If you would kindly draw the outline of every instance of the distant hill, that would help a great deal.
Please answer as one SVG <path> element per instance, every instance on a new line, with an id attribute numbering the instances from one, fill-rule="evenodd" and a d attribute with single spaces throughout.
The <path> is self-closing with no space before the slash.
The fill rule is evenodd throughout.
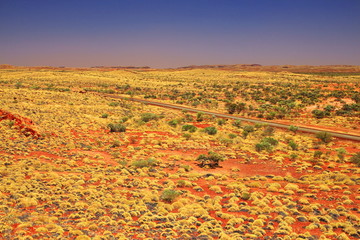
<path id="1" fill-rule="evenodd" d="M 301 65 L 273 65 L 265 66 L 258 64 L 235 64 L 233 65 L 194 65 L 176 68 L 179 69 L 220 69 L 224 70 L 245 71 L 264 71 L 277 72 L 286 71 L 296 73 L 306 73 L 327 72 L 338 72 L 355 73 L 353 72 L 360 73 L 360 66 L 350 65 L 325 65 L 321 66 Z"/>

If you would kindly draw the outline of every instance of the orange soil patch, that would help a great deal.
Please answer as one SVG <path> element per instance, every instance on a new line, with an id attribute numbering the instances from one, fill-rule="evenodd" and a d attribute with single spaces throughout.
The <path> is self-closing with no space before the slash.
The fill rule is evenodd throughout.
<path id="1" fill-rule="evenodd" d="M 4 110 L 0 109 L 0 121 L 5 120 L 9 120 L 14 121 L 14 125 L 18 128 L 19 128 L 22 133 L 26 136 L 32 136 L 39 139 L 40 135 L 37 131 L 33 129 L 33 124 L 32 120 L 27 118 L 16 115 L 13 114 Z"/>

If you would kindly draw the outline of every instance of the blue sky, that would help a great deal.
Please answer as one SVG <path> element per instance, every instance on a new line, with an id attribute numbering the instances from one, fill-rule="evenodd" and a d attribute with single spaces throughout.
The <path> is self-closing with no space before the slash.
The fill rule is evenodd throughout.
<path id="1" fill-rule="evenodd" d="M 360 64 L 360 0 L 301 0 L 297 1 L 285 0 L 169 0 L 75 0 L 71 1 L 45 0 L 0 0 L 0 64 L 9 64 L 25 66 L 67 66 L 82 67 L 99 65 L 114 66 L 131 66 L 176 67 L 189 65 L 258 63 L 265 65 L 279 65 L 288 64 L 299 65 Z"/>

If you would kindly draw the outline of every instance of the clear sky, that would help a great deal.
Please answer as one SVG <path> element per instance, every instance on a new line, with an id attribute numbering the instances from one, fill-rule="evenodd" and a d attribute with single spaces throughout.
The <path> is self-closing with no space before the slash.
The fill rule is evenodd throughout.
<path id="1" fill-rule="evenodd" d="M 360 0 L 0 0 L 0 64 L 10 64 L 22 66 L 63 66 L 82 67 L 99 65 L 112 66 L 130 66 L 175 67 L 190 65 L 259 63 L 265 65 L 318 65 L 343 64 L 360 65 Z"/>

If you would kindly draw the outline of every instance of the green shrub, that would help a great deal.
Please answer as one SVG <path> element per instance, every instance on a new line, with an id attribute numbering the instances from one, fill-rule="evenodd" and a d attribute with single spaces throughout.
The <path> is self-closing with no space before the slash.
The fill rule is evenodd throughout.
<path id="1" fill-rule="evenodd" d="M 119 123 L 112 123 L 108 124 L 109 129 L 110 127 L 110 132 L 124 132 L 126 131 L 126 127 L 123 125 Z"/>
<path id="2" fill-rule="evenodd" d="M 189 133 L 185 133 L 182 135 L 185 139 L 189 140 L 191 138 L 191 134 Z"/>
<path id="3" fill-rule="evenodd" d="M 313 116 L 316 118 L 320 119 L 325 117 L 330 116 L 330 112 L 328 111 L 324 111 L 316 109 L 312 111 Z"/>
<path id="4" fill-rule="evenodd" d="M 326 132 L 322 132 L 324 131 L 316 133 L 316 138 L 320 139 L 322 142 L 327 143 L 331 142 L 332 140 L 332 135 L 330 133 Z"/>
<path id="5" fill-rule="evenodd" d="M 223 144 L 227 146 L 231 146 L 229 145 L 233 144 L 233 140 L 231 139 L 226 138 L 222 138 L 218 140 Z"/>
<path id="6" fill-rule="evenodd" d="M 237 137 L 237 135 L 232 133 L 231 133 L 228 135 L 230 139 L 233 139 Z"/>
<path id="7" fill-rule="evenodd" d="M 264 130 L 262 135 L 265 136 L 272 136 L 274 134 L 275 130 L 274 128 L 270 126 L 266 126 Z"/>
<path id="8" fill-rule="evenodd" d="M 116 107 L 120 105 L 120 103 L 118 102 L 111 102 L 107 105 L 114 107 Z"/>
<path id="9" fill-rule="evenodd" d="M 243 127 L 243 133 L 242 133 L 244 138 L 246 138 L 249 134 L 250 133 L 255 131 L 255 130 L 254 126 L 250 125 L 247 125 Z"/>
<path id="10" fill-rule="evenodd" d="M 184 180 L 178 180 L 176 185 L 179 187 L 185 187 L 186 183 L 186 181 Z"/>
<path id="11" fill-rule="evenodd" d="M 323 153 L 322 151 L 318 150 L 315 151 L 313 156 L 315 157 L 313 158 L 320 158 Z"/>
<path id="12" fill-rule="evenodd" d="M 218 119 L 217 124 L 220 126 L 224 125 L 226 122 L 226 120 L 222 118 L 220 119 Z"/>
<path id="13" fill-rule="evenodd" d="M 15 85 L 16 88 L 18 89 L 23 87 L 22 83 L 21 82 L 17 82 Z"/>
<path id="14" fill-rule="evenodd" d="M 168 124 L 173 127 L 176 127 L 179 122 L 177 122 L 179 121 L 175 119 L 170 121 L 169 120 Z"/>
<path id="15" fill-rule="evenodd" d="M 169 189 L 167 189 L 163 191 L 160 197 L 160 199 L 167 202 L 171 202 L 175 200 L 175 198 L 177 198 L 180 194 L 181 196 L 181 193 L 175 190 Z"/>
<path id="16" fill-rule="evenodd" d="M 141 168 L 148 167 L 156 166 L 157 164 L 157 160 L 153 158 L 150 158 L 146 160 L 139 160 L 132 162 L 132 164 L 131 165 L 137 168 Z"/>
<path id="17" fill-rule="evenodd" d="M 108 118 L 109 115 L 106 113 L 105 113 L 101 115 L 101 118 Z"/>
<path id="18" fill-rule="evenodd" d="M 181 169 L 182 168 L 187 172 L 188 172 L 192 169 L 190 165 L 180 165 Z"/>
<path id="19" fill-rule="evenodd" d="M 162 117 L 158 115 L 153 113 L 143 113 L 141 116 L 141 121 L 146 122 L 148 122 L 152 120 L 157 120 L 161 118 Z"/>
<path id="20" fill-rule="evenodd" d="M 289 125 L 289 130 L 295 134 L 298 130 L 298 127 L 296 126 L 291 125 L 290 127 Z"/>
<path id="21" fill-rule="evenodd" d="M 261 140 L 259 144 L 258 142 L 255 146 L 256 151 L 261 152 L 259 151 L 265 150 L 270 151 L 272 150 L 274 146 L 278 145 L 278 141 L 275 139 L 270 137 L 266 137 Z"/>
<path id="22" fill-rule="evenodd" d="M 292 140 L 290 140 L 288 144 L 292 150 L 298 150 L 298 144 L 296 143 Z"/>
<path id="23" fill-rule="evenodd" d="M 343 161 L 345 158 L 345 154 L 347 153 L 345 149 L 343 148 L 338 148 L 337 150 L 336 148 L 338 159 L 339 157 L 339 160 Z"/>
<path id="24" fill-rule="evenodd" d="M 251 196 L 251 193 L 247 192 L 243 192 L 241 196 L 242 199 L 245 200 L 249 200 Z"/>
<path id="25" fill-rule="evenodd" d="M 191 125 L 183 125 L 182 127 L 182 131 L 188 131 L 192 133 L 196 131 L 197 129 L 195 126 Z"/>
<path id="26" fill-rule="evenodd" d="M 198 112 L 196 116 L 196 121 L 200 122 L 204 120 L 203 117 L 204 113 L 200 112 Z"/>
<path id="27" fill-rule="evenodd" d="M 213 152 L 209 152 L 208 155 L 203 154 L 199 155 L 197 159 L 195 160 L 199 162 L 199 166 L 202 167 L 208 166 L 209 167 L 214 168 L 219 166 L 219 162 L 222 161 L 224 161 L 225 157 L 217 153 Z"/>
<path id="28" fill-rule="evenodd" d="M 217 133 L 217 129 L 214 127 L 206 127 L 205 129 L 204 127 L 204 132 L 209 134 L 210 135 L 215 135 Z"/>
<path id="29" fill-rule="evenodd" d="M 126 116 L 124 117 L 119 121 L 122 123 L 124 123 L 128 121 L 130 119 L 128 118 L 130 117 Z"/>
<path id="30" fill-rule="evenodd" d="M 360 152 L 357 153 L 353 155 L 352 156 L 350 159 L 351 162 L 360 167 Z"/>
<path id="31" fill-rule="evenodd" d="M 238 128 L 240 128 L 242 123 L 241 120 L 235 120 L 232 125 Z"/>

